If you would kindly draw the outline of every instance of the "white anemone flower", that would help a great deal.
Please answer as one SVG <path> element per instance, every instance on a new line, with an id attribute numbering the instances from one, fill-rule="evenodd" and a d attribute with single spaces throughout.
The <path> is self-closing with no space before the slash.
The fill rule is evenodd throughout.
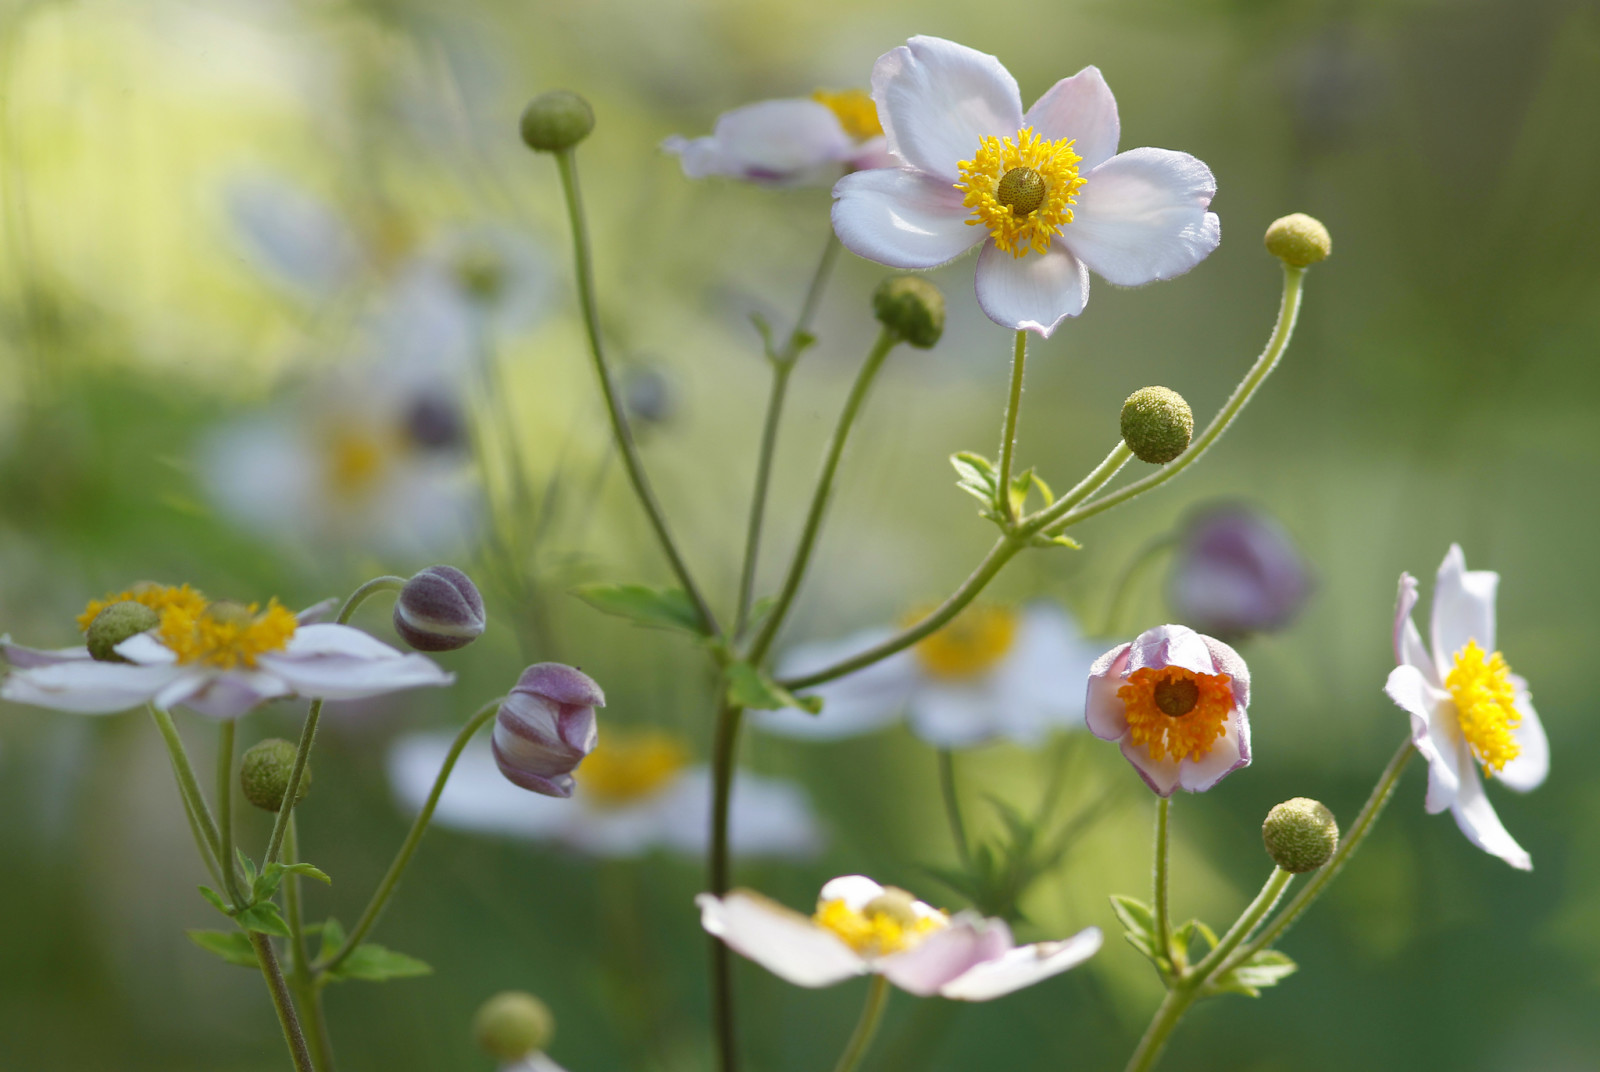
<path id="1" fill-rule="evenodd" d="M 965 911 L 952 916 L 913 897 L 904 890 L 883 886 L 861 875 L 835 877 L 822 888 L 815 915 L 807 916 L 749 890 L 737 889 L 720 898 L 706 893 L 697 897 L 705 930 L 788 982 L 805 987 L 822 987 L 874 972 L 909 993 L 967 1001 L 987 1001 L 1041 981 L 1080 964 L 1099 949 L 1103 936 L 1092 926 L 1065 940 L 1015 946 L 1006 922 Z"/>
<path id="2" fill-rule="evenodd" d="M 314 622 L 325 604 L 296 616 L 273 600 L 260 612 L 255 604 L 210 603 L 190 588 L 143 585 L 103 601 L 92 601 L 79 622 L 86 631 L 108 605 L 134 601 L 152 609 L 159 624 L 121 640 L 111 648 L 119 661 L 96 660 L 86 646 L 52 650 L 25 648 L 0 637 L 0 650 L 13 668 L 0 685 L 0 699 L 83 714 L 110 714 L 149 703 L 163 710 L 179 705 L 216 718 L 238 718 L 266 701 L 294 696 L 335 700 L 361 699 L 415 687 L 448 685 L 455 679 L 422 655 L 403 653 L 350 626 Z"/>
<path id="3" fill-rule="evenodd" d="M 676 738 L 657 732 L 628 733 L 608 727 L 576 772 L 571 798 L 544 797 L 515 786 L 502 775 L 488 746 L 470 745 L 462 754 L 439 800 L 433 823 L 457 829 L 561 844 L 594 856 L 614 858 L 636 857 L 657 848 L 698 858 L 707 850 L 713 784 L 709 767 L 688 765 L 688 751 Z M 805 858 L 819 851 L 824 840 L 804 790 L 790 782 L 738 771 L 733 784 L 730 829 L 731 848 L 737 855 Z M 400 737 L 391 749 L 388 766 L 391 786 L 403 809 L 418 812 L 432 788 L 452 740 L 448 734 L 420 733 Z"/>
<path id="4" fill-rule="evenodd" d="M 1074 683 L 1083 679 L 1096 655 L 1065 611 L 1051 603 L 1037 602 L 1020 609 L 980 604 L 968 608 L 948 625 L 917 644 L 863 670 L 806 691 L 824 701 L 819 716 L 792 709 L 752 712 L 753 724 L 762 730 L 792 737 L 835 739 L 876 731 L 905 715 L 917 736 L 937 748 L 967 748 L 1003 738 L 1027 746 L 1040 745 L 1052 731 L 1081 725 L 1084 696 Z M 888 629 L 866 631 L 839 641 L 798 646 L 787 654 L 779 666 L 780 677 L 799 677 L 867 649 L 891 635 Z"/>
<path id="5" fill-rule="evenodd" d="M 902 269 L 933 269 L 982 244 L 976 272 L 977 300 L 995 323 L 1048 337 L 1064 318 L 1081 313 L 1088 298 L 1090 269 L 1113 284 L 1135 286 L 1184 274 L 1210 253 L 1220 242 L 1220 220 L 1208 210 L 1216 185 L 1207 165 L 1185 153 L 1145 147 L 1117 154 L 1120 126 L 1115 100 L 1097 68 L 1091 67 L 1058 82 L 1024 113 L 1017 83 L 995 57 L 945 40 L 919 36 L 879 58 L 871 82 L 889 149 L 902 166 L 845 175 L 834 188 L 833 224 L 842 244 L 864 258 Z"/>
<path id="6" fill-rule="evenodd" d="M 895 166 L 899 162 L 889 155 L 873 99 L 857 89 L 835 93 L 819 90 L 809 99 L 796 98 L 761 101 L 719 115 L 711 135 L 690 140 L 674 134 L 662 143 L 662 150 L 679 155 L 685 176 L 694 179 L 721 176 L 777 187 L 830 184 L 849 171 Z"/>
<path id="7" fill-rule="evenodd" d="M 1388 676 L 1385 693 L 1410 715 L 1414 745 L 1430 766 L 1425 809 L 1432 815 L 1449 808 L 1462 832 L 1473 844 L 1519 869 L 1531 870 L 1531 858 L 1505 830 L 1485 792 L 1478 771 L 1522 793 L 1543 783 L 1549 768 L 1549 744 L 1524 679 L 1512 672 L 1496 646 L 1495 600 L 1499 576 L 1493 571 L 1467 571 L 1461 547 L 1452 543 L 1437 573 L 1430 619 L 1430 646 L 1426 646 L 1410 615 L 1418 599 L 1416 580 L 1407 573 L 1401 575 L 1393 639 L 1397 666 Z"/>

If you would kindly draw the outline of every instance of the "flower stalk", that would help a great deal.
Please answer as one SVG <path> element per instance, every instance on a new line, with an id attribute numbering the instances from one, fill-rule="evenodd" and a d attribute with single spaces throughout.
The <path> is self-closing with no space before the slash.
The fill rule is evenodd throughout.
<path id="1" fill-rule="evenodd" d="M 1021 407 L 1027 346 L 1027 332 L 1019 329 L 1015 334 L 1015 338 L 1009 397 L 1004 419 L 1000 456 L 1000 475 L 998 489 L 999 501 L 996 505 L 1008 522 L 1016 522 L 1017 516 L 1011 490 L 1016 433 Z"/>
<path id="2" fill-rule="evenodd" d="M 875 1036 L 888 1000 L 889 986 L 887 977 L 876 973 L 870 981 L 867 995 L 860 1018 L 833 1072 L 853 1072 L 869 1048 Z"/>

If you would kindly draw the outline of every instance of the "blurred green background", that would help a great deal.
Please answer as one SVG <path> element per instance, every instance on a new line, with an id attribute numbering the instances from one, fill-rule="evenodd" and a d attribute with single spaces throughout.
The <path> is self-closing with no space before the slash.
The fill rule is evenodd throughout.
<path id="1" fill-rule="evenodd" d="M 1096 63 L 1118 96 L 1125 148 L 1150 144 L 1194 152 L 1218 175 L 1222 247 L 1183 279 L 1133 293 L 1096 281 L 1087 313 L 1032 350 L 1020 454 L 1061 488 L 1113 446 L 1120 400 L 1148 382 L 1179 389 L 1206 420 L 1261 348 L 1277 306 L 1279 269 L 1259 243 L 1273 217 L 1306 210 L 1329 225 L 1336 253 L 1311 273 L 1299 330 L 1284 364 L 1217 451 L 1171 486 L 1075 530 L 1085 550 L 1029 554 L 1000 578 L 999 598 L 1056 597 L 1094 631 L 1137 549 L 1203 499 L 1241 496 L 1281 518 L 1313 565 L 1318 588 L 1292 629 L 1241 646 L 1254 671 L 1255 765 L 1175 807 L 1175 913 L 1225 925 L 1267 874 L 1257 826 L 1272 803 L 1314 795 L 1349 822 L 1406 725 L 1383 694 L 1396 575 L 1431 576 L 1450 541 L 1463 543 L 1470 567 L 1501 571 L 1500 648 L 1531 685 L 1556 753 L 1548 784 L 1526 798 L 1490 789 L 1503 821 L 1536 861 L 1527 875 L 1471 848 L 1447 816 L 1424 816 L 1418 763 L 1363 853 L 1283 945 L 1302 971 L 1262 998 L 1207 1002 L 1180 1028 L 1163 1069 L 1593 1069 L 1600 1064 L 1600 786 L 1592 694 L 1600 323 L 1600 16 L 1582 0 L 1318 2 L 695 2 L 6 2 L 0 22 L 0 631 L 38 646 L 69 644 L 83 602 L 146 577 L 296 606 L 446 557 L 485 579 L 492 634 L 447 662 L 458 687 L 343 713 L 326 724 L 302 821 L 303 854 L 336 879 L 310 891 L 312 915 L 355 915 L 406 829 L 383 776 L 385 744 L 402 729 L 453 724 L 540 658 L 578 663 L 607 689 L 606 725 L 665 726 L 709 752 L 709 678 L 690 644 L 600 616 L 562 592 L 583 579 L 665 582 L 667 573 L 615 466 L 575 316 L 555 168 L 518 144 L 515 117 L 533 92 L 566 85 L 591 98 L 600 122 L 580 153 L 607 329 L 624 364 L 664 376 L 670 403 L 644 447 L 673 523 L 720 607 L 731 600 L 767 379 L 749 313 L 788 327 L 828 227 L 826 189 L 779 192 L 684 179 L 660 139 L 708 132 L 719 112 L 758 99 L 864 84 L 876 55 L 921 32 L 997 53 L 1031 101 L 1057 79 Z M 256 1070 L 287 1066 L 260 980 L 189 945 L 182 929 L 216 926 L 157 736 L 141 714 L 89 719 L 0 706 L 0 1069 Z M 543 595 L 532 605 L 472 548 L 392 548 L 381 535 L 289 536 L 224 512 L 203 479 L 214 429 L 262 413 L 292 413 L 330 368 L 384 369 L 361 320 L 413 253 L 458 228 L 488 228 L 537 250 L 548 285 L 538 313 L 500 334 L 511 430 L 533 487 L 562 489 L 499 527 L 531 565 Z M 431 977 L 329 990 L 332 1034 L 347 1069 L 487 1068 L 466 1030 L 478 1002 L 508 986 L 542 994 L 560 1022 L 553 1056 L 571 1070 L 709 1068 L 699 861 L 671 854 L 599 862 L 569 849 L 434 830 L 375 937 L 433 964 Z M 836 637 L 952 590 L 992 539 L 947 467 L 952 450 L 994 451 L 1011 339 L 976 310 L 968 259 L 933 274 L 949 296 L 950 328 L 936 351 L 895 353 L 869 405 L 789 641 Z M 1027 940 L 1100 924 L 1109 941 L 1087 967 L 999 1002 L 969 1007 L 896 995 L 868 1068 L 1120 1068 L 1160 995 L 1153 971 L 1116 936 L 1107 893 L 1147 894 L 1151 799 L 1112 746 L 1080 739 L 1068 801 L 1113 805 L 1027 904 Z M 737 880 L 802 908 L 831 875 L 859 870 L 958 907 L 920 868 L 953 862 L 928 747 L 899 730 L 824 746 L 750 736 L 749 765 L 805 782 L 831 843 L 812 860 L 739 864 Z M 762 586 L 778 583 L 834 413 L 874 330 L 866 297 L 886 270 L 846 256 L 828 291 L 783 430 Z M 755 1071 L 828 1067 L 849 1034 L 865 984 L 803 992 L 741 962 L 745 1048 Z M 234 192 L 256 179 L 315 204 L 309 235 L 348 234 L 338 280 L 285 279 L 242 234 Z M 961 757 L 973 824 L 993 830 L 983 793 L 1030 806 L 1053 754 L 995 745 Z M 1166 621 L 1160 573 L 1147 575 L 1120 614 L 1124 632 Z M 300 710 L 280 704 L 244 722 L 242 740 L 296 733 Z M 202 718 L 179 715 L 202 771 L 214 742 Z M 259 845 L 267 823 L 242 816 L 241 843 Z M 385 607 L 357 619 L 386 638 Z"/>

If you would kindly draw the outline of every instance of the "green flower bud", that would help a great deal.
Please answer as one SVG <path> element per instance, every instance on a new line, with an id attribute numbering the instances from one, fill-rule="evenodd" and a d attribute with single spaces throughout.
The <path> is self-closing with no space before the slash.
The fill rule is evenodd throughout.
<path id="1" fill-rule="evenodd" d="M 1194 423 L 1191 409 L 1182 396 L 1163 386 L 1150 386 L 1135 392 L 1126 399 L 1121 411 L 1120 428 L 1124 441 L 1140 460 L 1153 464 L 1165 464 L 1179 457 L 1189 445 L 1193 432 Z"/>
<path id="2" fill-rule="evenodd" d="M 520 123 L 521 136 L 525 143 L 535 151 L 558 152 L 573 148 L 590 134 L 595 122 L 593 111 L 585 99 L 569 90 L 552 90 L 535 97 L 523 112 Z"/>
<path id="3" fill-rule="evenodd" d="M 1325 226 L 1313 217 L 1302 213 L 1296 213 L 1275 220 L 1268 228 L 1265 237 L 1265 245 L 1268 251 L 1292 267 L 1303 268 L 1323 260 L 1331 254 L 1331 238 Z"/>
<path id="4" fill-rule="evenodd" d="M 1308 798 L 1298 797 L 1279 804 L 1270 811 L 1263 825 L 1263 837 L 1267 853 L 1279 867 L 1288 872 L 1296 874 L 1312 871 L 1326 864 L 1338 846 L 1339 830 L 1335 817 L 1322 803 Z"/>
<path id="5" fill-rule="evenodd" d="M 538 998 L 523 991 L 504 991 L 492 997 L 482 1005 L 473 1020 L 473 1036 L 478 1046 L 494 1058 L 506 1062 L 518 1061 L 532 1054 L 546 1050 L 553 1039 L 555 1024 L 550 1009 Z"/>
<path id="6" fill-rule="evenodd" d="M 929 349 L 938 342 L 944 329 L 945 313 L 944 297 L 937 287 L 918 276 L 901 276 L 888 278 L 875 290 L 873 297 L 874 314 L 887 330 L 901 340 L 916 348 Z"/>
<path id="7" fill-rule="evenodd" d="M 240 770 L 240 781 L 244 797 L 253 805 L 263 810 L 275 813 L 279 811 L 285 795 L 297 752 L 297 746 L 292 742 L 279 738 L 269 738 L 258 742 L 244 752 Z M 296 806 L 303 800 L 310 787 L 312 771 L 308 763 L 303 769 L 295 801 Z"/>
<path id="8" fill-rule="evenodd" d="M 93 659 L 104 662 L 128 662 L 114 651 L 116 645 L 134 636 L 155 628 L 161 619 L 155 610 L 139 602 L 126 600 L 105 607 L 95 618 L 86 632 L 86 644 Z"/>

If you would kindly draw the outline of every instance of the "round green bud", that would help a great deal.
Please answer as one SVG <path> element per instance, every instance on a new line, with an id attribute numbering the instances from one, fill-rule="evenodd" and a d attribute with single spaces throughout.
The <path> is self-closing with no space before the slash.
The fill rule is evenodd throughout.
<path id="1" fill-rule="evenodd" d="M 1140 460 L 1153 464 L 1165 464 L 1179 457 L 1189 445 L 1193 432 L 1194 424 L 1192 411 L 1182 396 L 1163 386 L 1150 386 L 1135 392 L 1126 399 L 1121 411 L 1120 430 L 1126 444 Z"/>
<path id="2" fill-rule="evenodd" d="M 107 606 L 95 617 L 85 634 L 86 644 L 92 659 L 104 662 L 128 662 L 114 651 L 116 645 L 134 636 L 154 628 L 159 624 L 160 618 L 156 611 L 145 605 L 129 599 Z"/>
<path id="3" fill-rule="evenodd" d="M 292 742 L 279 738 L 269 738 L 258 742 L 244 752 L 240 770 L 240 781 L 244 797 L 253 805 L 263 810 L 275 813 L 279 811 L 286 792 L 297 752 L 297 746 Z M 303 769 L 295 801 L 297 806 L 308 792 L 312 779 L 312 772 L 308 763 Z"/>
<path id="4" fill-rule="evenodd" d="M 504 991 L 492 997 L 481 1006 L 474 1018 L 473 1035 L 477 1045 L 491 1056 L 501 1061 L 512 1062 L 547 1049 L 553 1039 L 555 1024 L 551 1011 L 539 998 L 523 991 Z"/>
<path id="5" fill-rule="evenodd" d="M 872 301 L 875 316 L 886 329 L 900 340 L 920 349 L 929 349 L 938 342 L 944 329 L 945 315 L 944 297 L 937 287 L 919 276 L 901 276 L 888 278 L 875 289 Z"/>
<path id="6" fill-rule="evenodd" d="M 1319 802 L 1308 798 L 1298 797 L 1279 804 L 1270 811 L 1263 825 L 1263 837 L 1267 853 L 1279 867 L 1288 872 L 1296 874 L 1312 871 L 1326 864 L 1338 846 L 1339 836 L 1338 824 L 1331 811 Z"/>
<path id="7" fill-rule="evenodd" d="M 588 102 L 577 94 L 567 90 L 552 90 L 539 95 L 531 101 L 522 114 L 520 128 L 522 139 L 533 151 L 560 152 L 574 147 L 589 135 L 595 124 L 594 114 Z"/>
<path id="8" fill-rule="evenodd" d="M 1302 213 L 1296 213 L 1275 220 L 1268 228 L 1265 237 L 1265 245 L 1268 251 L 1291 267 L 1303 268 L 1323 260 L 1331 254 L 1331 238 L 1325 226 L 1315 218 Z"/>

